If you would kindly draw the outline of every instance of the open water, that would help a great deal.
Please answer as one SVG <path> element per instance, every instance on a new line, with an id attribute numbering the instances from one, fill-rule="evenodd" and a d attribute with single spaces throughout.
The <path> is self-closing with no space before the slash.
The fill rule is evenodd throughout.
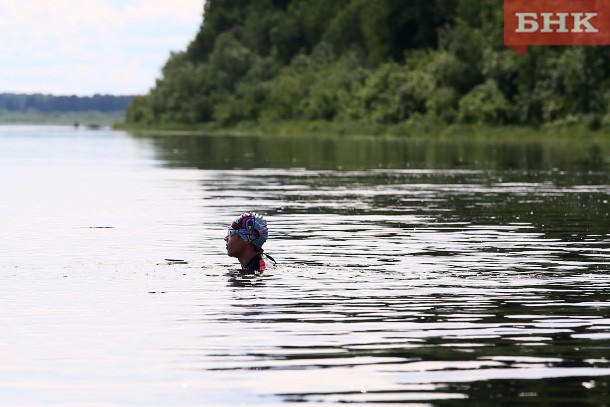
<path id="1" fill-rule="evenodd" d="M 123 132 L 52 127 L 0 126 L 0 362 L 0 406 L 195 406 L 365 403 L 420 406 L 610 406 L 610 146 L 601 142 L 480 141 L 353 138 L 263 138 L 238 136 L 132 135 Z M 229 222 L 247 209 L 266 214 L 271 233 L 265 248 L 280 264 L 259 277 L 240 276 L 234 259 L 226 257 L 223 238 Z"/>

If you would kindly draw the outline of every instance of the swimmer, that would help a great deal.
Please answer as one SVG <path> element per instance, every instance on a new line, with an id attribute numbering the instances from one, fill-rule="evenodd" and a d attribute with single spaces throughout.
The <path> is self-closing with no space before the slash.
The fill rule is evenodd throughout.
<path id="1" fill-rule="evenodd" d="M 275 260 L 263 252 L 262 246 L 267 239 L 268 235 L 267 223 L 262 216 L 253 212 L 245 213 L 234 221 L 228 229 L 228 232 L 224 239 L 226 243 L 227 255 L 238 259 L 241 265 L 243 272 L 256 273 L 260 273 L 267 269 L 266 257 L 275 264 Z"/>

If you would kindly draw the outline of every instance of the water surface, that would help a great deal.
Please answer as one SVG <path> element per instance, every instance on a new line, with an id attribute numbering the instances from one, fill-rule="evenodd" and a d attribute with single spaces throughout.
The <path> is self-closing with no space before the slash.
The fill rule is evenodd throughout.
<path id="1" fill-rule="evenodd" d="M 3 187 L 0 216 L 3 239 L 0 261 L 0 356 L 0 404 L 8 406 L 121 406 L 280 405 L 292 402 L 397 404 L 417 406 L 526 405 L 605 406 L 610 395 L 610 282 L 609 159 L 607 143 L 566 143 L 348 138 L 279 139 L 227 136 L 160 136 L 56 127 L 16 127 L 0 127 L 0 182 Z M 266 214 L 272 233 L 266 249 L 280 264 L 260 277 L 239 276 L 233 259 L 225 257 L 223 237 L 228 222 L 248 208 Z M 166 258 L 185 259 L 189 264 L 171 264 Z"/>

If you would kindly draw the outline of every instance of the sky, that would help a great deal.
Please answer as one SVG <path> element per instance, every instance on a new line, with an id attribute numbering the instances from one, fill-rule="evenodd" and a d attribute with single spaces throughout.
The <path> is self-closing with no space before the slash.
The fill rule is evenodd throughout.
<path id="1" fill-rule="evenodd" d="M 202 22 L 204 0 L 0 0 L 0 93 L 35 93 L 84 96 L 98 93 L 122 95 L 143 94 L 153 87 L 162 67 L 172 52 L 183 51 L 195 36 Z"/>

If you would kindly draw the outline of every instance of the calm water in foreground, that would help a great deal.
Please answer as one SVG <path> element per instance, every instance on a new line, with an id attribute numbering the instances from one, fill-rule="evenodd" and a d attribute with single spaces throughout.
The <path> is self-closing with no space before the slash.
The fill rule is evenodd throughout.
<path id="1" fill-rule="evenodd" d="M 281 405 L 293 402 L 397 404 L 414 406 L 610 406 L 610 156 L 608 143 L 509 143 L 352 138 L 274 139 L 247 137 L 148 136 L 57 127 L 0 127 L 0 229 L 2 233 L 0 256 L 0 400 L 1 406 L 162 406 Z M 260 277 L 249 278 L 237 275 L 234 259 L 226 257 L 223 239 L 228 222 L 248 208 L 266 214 L 272 231 L 266 249 L 280 264 Z M 188 264 L 175 264 L 164 259 L 184 259 Z"/>

